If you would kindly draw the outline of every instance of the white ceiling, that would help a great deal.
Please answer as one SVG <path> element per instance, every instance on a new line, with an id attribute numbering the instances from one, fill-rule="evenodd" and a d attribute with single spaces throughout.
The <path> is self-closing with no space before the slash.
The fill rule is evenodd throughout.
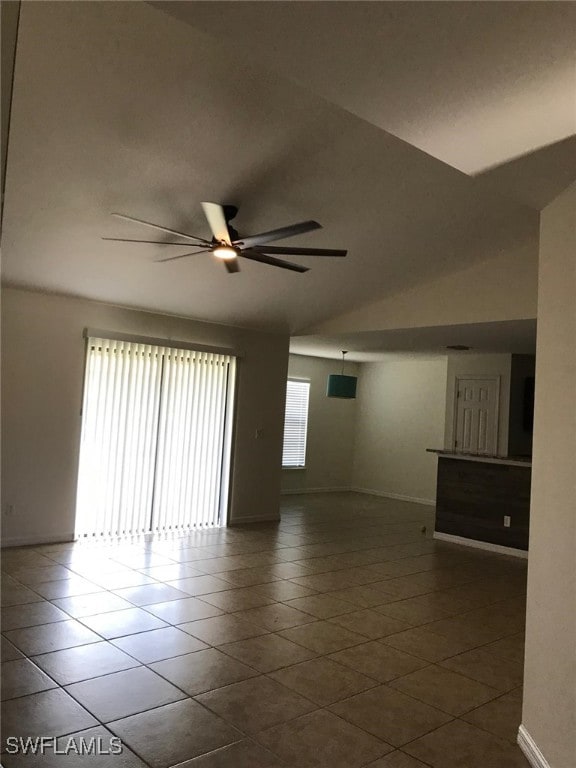
<path id="1" fill-rule="evenodd" d="M 455 353 L 447 345 L 464 345 L 470 347 L 470 351 L 460 351 L 456 354 L 501 353 L 536 354 L 536 320 L 520 320 L 472 324 L 398 329 L 331 336 L 296 336 L 291 339 L 290 348 L 291 353 L 328 358 L 341 359 L 342 349 L 347 351 L 346 359 L 355 362 L 368 362 L 386 360 L 399 355 L 413 357 L 427 357 Z"/>
<path id="2" fill-rule="evenodd" d="M 532 198 L 519 202 L 501 191 L 499 181 L 472 178 L 318 94 L 310 87 L 318 67 L 309 61 L 310 81 L 305 87 L 268 67 L 268 54 L 288 41 L 294 27 L 285 20 L 270 40 L 251 43 L 239 29 L 234 14 L 251 3 L 156 4 L 137 2 L 91 3 L 22 3 L 15 75 L 2 242 L 4 282 L 225 323 L 298 332 L 329 317 L 505 251 L 531 231 L 538 213 L 530 206 L 541 188 L 536 177 Z M 240 275 L 229 275 L 208 254 L 163 265 L 153 262 L 164 252 L 154 246 L 105 243 L 101 236 L 146 237 L 152 232 L 109 217 L 114 210 L 203 236 L 209 234 L 199 207 L 202 200 L 235 203 L 241 208 L 234 225 L 245 235 L 312 217 L 325 228 L 285 244 L 349 248 L 346 260 L 298 258 L 313 269 L 304 276 L 244 261 Z M 346 3 L 303 4 L 335 12 L 333 44 L 341 56 L 350 55 L 341 18 Z M 523 38 L 548 39 L 548 27 L 529 20 L 518 25 Z M 188 23 L 195 13 L 204 28 L 211 17 L 220 18 L 220 35 L 207 34 Z M 463 50 L 442 47 L 446 70 L 462 60 Z M 556 63 L 563 50 L 562 38 L 545 68 L 552 80 L 558 75 Z M 439 111 L 452 103 L 452 85 L 434 95 Z M 282 12 L 283 3 L 256 3 L 265 22 L 275 5 Z M 375 3 L 352 3 L 360 14 L 376 13 Z M 307 25 L 300 4 L 290 4 L 301 27 Z M 428 18 L 430 4 L 408 3 Z M 551 113 L 562 112 L 563 97 L 551 103 Z M 500 41 L 501 46 L 516 51 L 525 44 Z M 357 78 L 368 65 L 360 59 L 353 70 Z M 390 113 L 402 114 L 401 106 L 389 100 Z M 557 139 L 561 120 L 549 119 Z M 187 15 L 186 24 L 172 15 L 176 10 Z M 238 37 L 234 44 L 227 42 L 231 30 Z M 556 181 L 548 180 L 547 195 Z M 399 76 L 390 70 L 391 84 Z"/>
<path id="3" fill-rule="evenodd" d="M 233 51 L 244 51 L 323 97 L 466 173 L 475 174 L 569 137 L 576 132 L 574 92 L 576 85 L 576 3 L 570 2 L 160 2 L 155 4 L 166 12 L 214 35 Z"/>

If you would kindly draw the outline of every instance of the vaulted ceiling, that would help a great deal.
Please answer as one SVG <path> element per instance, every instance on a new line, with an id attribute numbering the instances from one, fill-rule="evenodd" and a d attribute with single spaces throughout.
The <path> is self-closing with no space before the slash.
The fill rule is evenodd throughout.
<path id="1" fill-rule="evenodd" d="M 539 209 L 576 176 L 571 99 L 574 15 L 571 3 L 260 3 L 179 3 L 165 2 L 63 3 L 46 1 L 22 3 L 15 69 L 2 241 L 4 282 L 232 324 L 299 332 L 330 317 L 503 253 L 534 237 Z M 205 237 L 209 233 L 199 205 L 204 200 L 236 204 L 241 209 L 233 224 L 244 235 L 311 218 L 321 221 L 323 229 L 284 244 L 348 248 L 346 260 L 297 258 L 312 270 L 302 275 L 244 262 L 240 274 L 230 275 L 208 254 L 164 264 L 154 262 L 165 253 L 157 246 L 104 242 L 102 236 L 148 238 L 150 231 L 109 217 L 117 211 Z"/>

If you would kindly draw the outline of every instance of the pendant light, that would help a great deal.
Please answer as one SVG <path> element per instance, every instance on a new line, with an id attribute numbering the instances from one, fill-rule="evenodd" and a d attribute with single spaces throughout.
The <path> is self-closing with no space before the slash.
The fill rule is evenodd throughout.
<path id="1" fill-rule="evenodd" d="M 357 377 L 344 375 L 344 368 L 346 351 L 342 351 L 342 368 L 340 374 L 332 374 L 328 376 L 326 393 L 327 397 L 347 399 L 354 399 L 356 395 Z"/>

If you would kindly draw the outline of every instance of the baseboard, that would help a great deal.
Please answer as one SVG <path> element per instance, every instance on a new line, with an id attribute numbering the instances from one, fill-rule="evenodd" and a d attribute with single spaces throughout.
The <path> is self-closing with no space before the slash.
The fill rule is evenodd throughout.
<path id="1" fill-rule="evenodd" d="M 431 506 L 436 506 L 436 500 L 399 494 L 395 493 L 364 488 L 355 487 L 350 489 L 355 492 L 378 496 L 388 498 Z"/>
<path id="2" fill-rule="evenodd" d="M 523 725 L 520 725 L 517 737 L 517 743 L 528 761 L 533 768 L 551 768 L 550 764 L 549 764 L 533 739 Z"/>
<path id="3" fill-rule="evenodd" d="M 228 526 L 233 526 L 248 523 L 280 522 L 281 519 L 279 514 L 268 516 L 263 517 L 261 516 L 249 516 L 236 519 L 232 519 L 228 521 Z"/>
<path id="4" fill-rule="evenodd" d="M 525 559 L 528 559 L 528 552 L 524 550 L 495 544 L 488 542 L 481 541 L 435 531 L 432 538 L 439 540 L 485 550 L 501 554 L 513 556 Z"/>
<path id="5" fill-rule="evenodd" d="M 11 547 L 30 546 L 39 546 L 47 544 L 66 543 L 74 542 L 74 536 L 73 532 L 68 534 L 64 535 L 51 536 L 39 538 L 37 536 L 17 537 L 10 538 L 2 537 L 0 546 L 2 549 Z"/>
<path id="6" fill-rule="evenodd" d="M 318 487 L 316 488 L 285 489 L 281 490 L 281 495 L 298 495 L 316 493 L 350 492 L 356 490 L 350 487 Z"/>

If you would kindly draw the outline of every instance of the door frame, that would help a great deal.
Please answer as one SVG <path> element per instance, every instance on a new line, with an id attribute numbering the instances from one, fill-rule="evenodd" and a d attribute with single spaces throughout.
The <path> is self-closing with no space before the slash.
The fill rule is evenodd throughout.
<path id="1" fill-rule="evenodd" d="M 457 452 L 456 444 L 458 421 L 457 423 L 458 409 L 458 391 L 460 382 L 464 380 L 490 380 L 496 382 L 496 392 L 494 422 L 495 450 L 495 455 L 499 455 L 499 428 L 500 406 L 501 375 L 495 374 L 469 374 L 456 374 L 454 378 L 453 393 L 452 433 L 450 440 L 450 449 Z"/>

